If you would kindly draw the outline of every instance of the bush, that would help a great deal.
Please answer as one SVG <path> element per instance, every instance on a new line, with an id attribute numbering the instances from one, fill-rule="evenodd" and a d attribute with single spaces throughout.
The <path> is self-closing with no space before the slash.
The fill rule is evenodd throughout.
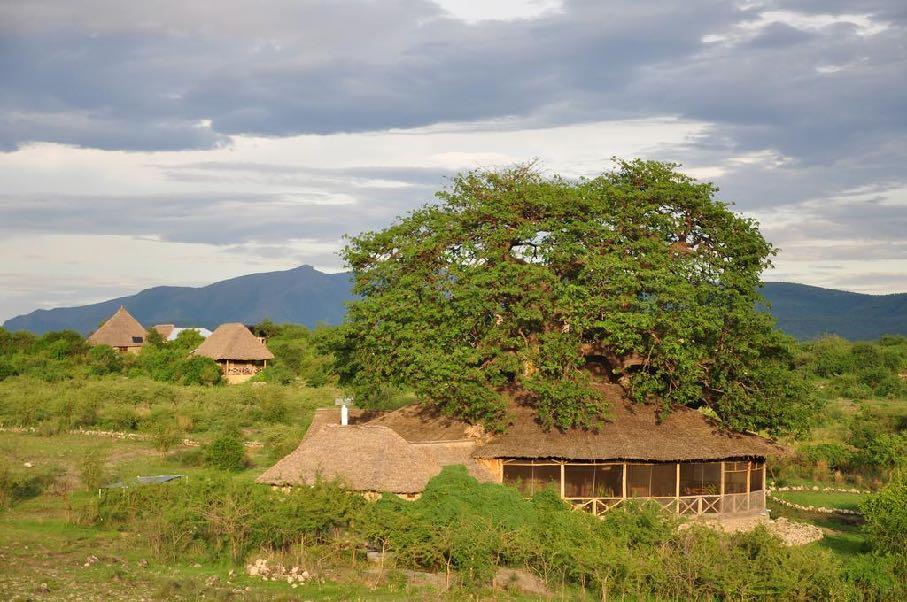
<path id="1" fill-rule="evenodd" d="M 304 540 L 314 542 L 325 541 L 338 527 L 347 526 L 365 502 L 361 496 L 343 491 L 336 484 L 321 482 L 310 488 L 297 488 L 287 492 L 222 478 L 195 478 L 191 481 L 131 488 L 89 502 L 90 506 L 83 510 L 93 523 L 135 529 L 149 542 L 155 555 L 164 560 L 198 556 L 205 553 L 213 559 L 227 558 L 235 562 L 241 561 L 249 551 L 264 548 L 280 550 Z"/>
<path id="2" fill-rule="evenodd" d="M 28 472 L 15 470 L 8 466 L 0 466 L 0 510 L 7 508 L 20 501 L 38 496 L 54 481 L 59 470 L 37 471 L 30 468 Z"/>
<path id="3" fill-rule="evenodd" d="M 216 438 L 209 444 L 205 448 L 205 457 L 207 465 L 219 469 L 229 471 L 238 471 L 244 469 L 246 465 L 245 449 L 242 440 L 238 434 L 232 433 L 223 433 Z"/>
<path id="4" fill-rule="evenodd" d="M 82 484 L 89 490 L 98 490 L 107 480 L 107 472 L 105 467 L 106 455 L 100 447 L 86 451 L 79 464 L 79 474 Z"/>
<path id="5" fill-rule="evenodd" d="M 907 547 L 907 474 L 903 469 L 896 472 L 893 478 L 879 493 L 872 496 L 865 501 L 861 508 L 865 522 L 864 528 L 874 549 L 883 554 L 903 554 Z"/>
<path id="6" fill-rule="evenodd" d="M 121 354 L 108 345 L 96 345 L 89 350 L 88 355 L 88 366 L 90 374 L 99 375 L 103 375 L 121 372 L 123 365 Z"/>
<path id="7" fill-rule="evenodd" d="M 815 465 L 823 461 L 829 468 L 837 470 L 846 470 L 850 465 L 854 455 L 852 451 L 843 445 L 838 443 L 822 443 L 818 444 L 809 444 L 801 446 L 798 450 L 797 454 L 800 461 L 808 465 Z"/>

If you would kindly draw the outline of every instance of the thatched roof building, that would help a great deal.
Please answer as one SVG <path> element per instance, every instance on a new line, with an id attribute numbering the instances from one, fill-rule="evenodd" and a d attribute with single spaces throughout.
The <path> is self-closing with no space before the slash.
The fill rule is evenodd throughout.
<path id="1" fill-rule="evenodd" d="M 273 355 L 259 338 L 252 334 L 247 327 L 240 323 L 228 323 L 220 325 L 193 353 L 219 361 L 260 361 L 274 359 Z"/>
<path id="2" fill-rule="evenodd" d="M 352 490 L 412 494 L 421 491 L 428 479 L 446 465 L 463 463 L 476 478 L 513 485 L 528 495 L 551 486 L 569 503 L 597 514 L 631 498 L 651 499 L 681 514 L 733 514 L 764 511 L 765 457 L 785 454 L 785 449 L 758 435 L 728 431 L 702 413 L 688 408 L 678 408 L 661 420 L 654 406 L 631 404 L 619 394 L 619 389 L 604 387 L 606 397 L 613 397 L 611 415 L 596 429 L 547 430 L 540 425 L 532 408 L 514 404 L 510 408 L 511 423 L 505 433 L 487 433 L 481 428 L 446 416 L 436 410 L 415 405 L 387 413 L 351 412 L 351 425 L 341 427 L 337 409 L 319 410 L 301 446 L 260 477 L 259 482 L 281 485 L 313 484 L 316 474 L 344 480 Z"/>
<path id="3" fill-rule="evenodd" d="M 240 323 L 228 323 L 220 325 L 192 354 L 210 358 L 216 361 L 221 367 L 222 374 L 228 383 L 233 384 L 247 381 L 260 372 L 274 356 L 265 345 L 264 340 L 254 335 L 247 327 Z"/>
<path id="4" fill-rule="evenodd" d="M 121 305 L 114 315 L 110 318 L 88 337 L 87 342 L 92 345 L 108 345 L 121 351 L 128 351 L 137 352 L 145 342 L 146 329 Z"/>

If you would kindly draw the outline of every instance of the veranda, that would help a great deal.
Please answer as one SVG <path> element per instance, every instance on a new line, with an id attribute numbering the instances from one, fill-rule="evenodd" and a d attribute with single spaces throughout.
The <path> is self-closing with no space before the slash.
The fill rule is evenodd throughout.
<path id="1" fill-rule="evenodd" d="M 598 515 L 627 500 L 653 500 L 672 512 L 686 515 L 755 513 L 765 510 L 765 466 L 763 461 L 741 459 L 705 462 L 660 462 L 656 463 L 613 461 L 583 461 L 544 459 L 505 459 L 501 465 L 503 483 L 515 486 L 528 497 L 548 486 L 558 490 L 561 497 L 576 507 Z"/>

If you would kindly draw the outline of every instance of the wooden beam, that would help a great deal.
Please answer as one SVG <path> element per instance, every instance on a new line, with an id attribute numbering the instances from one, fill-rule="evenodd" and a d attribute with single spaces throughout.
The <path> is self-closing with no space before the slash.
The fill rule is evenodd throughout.
<path id="1" fill-rule="evenodd" d="M 622 465 L 622 498 L 625 499 L 627 498 L 627 467 L 628 465 L 625 461 Z"/>
<path id="2" fill-rule="evenodd" d="M 562 463 L 560 466 L 560 495 L 562 499 L 565 497 L 565 464 Z"/>
<path id="3" fill-rule="evenodd" d="M 678 513 L 680 512 L 680 504 L 679 500 L 680 496 L 680 472 L 681 474 L 680 465 L 679 461 L 676 465 L 676 471 L 675 494 L 675 508 Z"/>

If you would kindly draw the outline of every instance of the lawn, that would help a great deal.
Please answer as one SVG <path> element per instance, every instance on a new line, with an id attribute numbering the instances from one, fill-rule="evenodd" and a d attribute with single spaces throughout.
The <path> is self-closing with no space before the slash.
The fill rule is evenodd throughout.
<path id="1" fill-rule="evenodd" d="M 805 506 L 822 507 L 857 511 L 863 501 L 867 498 L 866 494 L 858 493 L 811 491 L 784 491 L 782 492 L 773 492 L 771 496 L 779 498 L 792 503 Z"/>

